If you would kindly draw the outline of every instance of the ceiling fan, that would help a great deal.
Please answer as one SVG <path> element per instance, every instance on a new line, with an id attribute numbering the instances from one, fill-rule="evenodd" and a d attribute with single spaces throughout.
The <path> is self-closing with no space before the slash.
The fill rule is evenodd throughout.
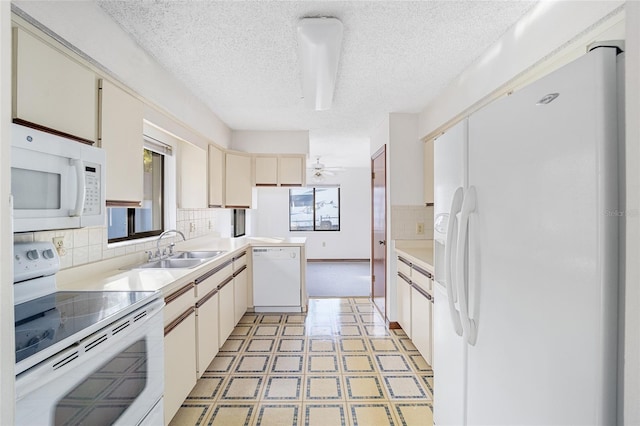
<path id="1" fill-rule="evenodd" d="M 344 170 L 343 168 L 339 167 L 328 167 L 324 165 L 324 164 L 320 162 L 320 156 L 316 156 L 316 162 L 311 165 L 308 169 L 310 170 L 311 174 L 313 180 L 317 182 L 322 181 L 327 176 L 333 176 L 336 172 Z"/>

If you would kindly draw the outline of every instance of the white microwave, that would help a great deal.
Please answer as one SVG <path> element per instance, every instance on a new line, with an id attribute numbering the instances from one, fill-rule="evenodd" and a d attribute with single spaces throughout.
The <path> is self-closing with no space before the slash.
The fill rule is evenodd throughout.
<path id="1" fill-rule="evenodd" d="M 104 150 L 55 135 L 19 125 L 12 124 L 11 175 L 11 190 L 13 202 L 13 222 L 14 232 L 77 228 L 88 226 L 99 226 L 105 224 L 105 170 L 106 156 Z"/>

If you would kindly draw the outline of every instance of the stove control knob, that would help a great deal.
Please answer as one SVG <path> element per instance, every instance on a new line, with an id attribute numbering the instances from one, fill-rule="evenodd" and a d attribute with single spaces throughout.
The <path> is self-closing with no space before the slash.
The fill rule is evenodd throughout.
<path id="1" fill-rule="evenodd" d="M 30 250 L 26 252 L 26 255 L 29 260 L 35 260 L 39 259 L 39 255 L 37 250 Z"/>
<path id="2" fill-rule="evenodd" d="M 43 257 L 46 259 L 53 259 L 54 257 L 54 253 L 52 249 L 47 249 L 43 251 Z"/>

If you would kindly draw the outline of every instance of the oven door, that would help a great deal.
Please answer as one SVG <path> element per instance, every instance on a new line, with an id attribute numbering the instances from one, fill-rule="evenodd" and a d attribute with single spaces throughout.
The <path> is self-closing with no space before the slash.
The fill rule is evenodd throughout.
<path id="1" fill-rule="evenodd" d="M 159 300 L 138 310 L 123 319 L 83 340 L 17 376 L 16 381 L 16 425 L 46 424 L 51 425 L 138 425 L 161 402 L 164 386 L 163 330 L 162 301 Z M 141 311 L 146 311 L 146 316 L 142 317 Z"/>

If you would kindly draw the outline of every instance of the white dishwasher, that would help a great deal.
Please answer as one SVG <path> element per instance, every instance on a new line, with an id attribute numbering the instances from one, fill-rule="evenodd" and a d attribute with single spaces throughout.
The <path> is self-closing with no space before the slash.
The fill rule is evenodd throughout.
<path id="1" fill-rule="evenodd" d="M 255 312 L 301 312 L 301 270 L 300 247 L 254 247 L 252 251 L 253 261 L 253 297 Z"/>

